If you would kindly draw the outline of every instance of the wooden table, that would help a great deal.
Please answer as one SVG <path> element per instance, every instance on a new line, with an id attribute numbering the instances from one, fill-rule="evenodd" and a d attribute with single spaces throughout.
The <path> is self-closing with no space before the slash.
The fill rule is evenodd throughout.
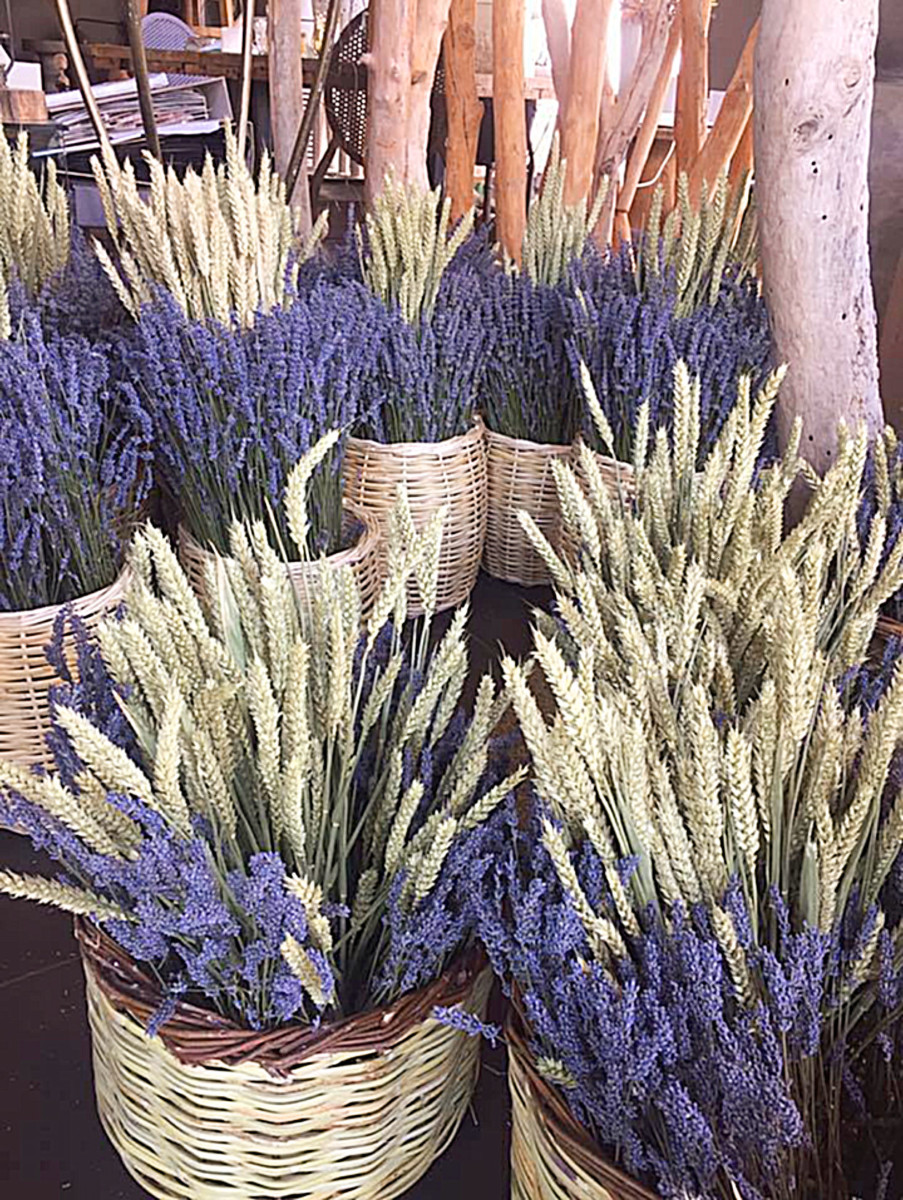
<path id="1" fill-rule="evenodd" d="M 241 54 L 216 51 L 180 50 L 161 50 L 146 48 L 148 70 L 177 75 L 195 75 L 239 80 L 241 76 Z M 131 52 L 129 47 L 108 43 L 90 43 L 82 48 L 86 61 L 96 70 L 118 70 L 131 64 Z M 555 99 L 551 77 L 530 77 L 525 80 L 525 99 Z M 330 83 L 347 80 L 349 87 L 359 86 L 365 68 L 336 67 L 330 68 Z M 252 60 L 252 80 L 266 81 L 268 77 L 268 60 L 266 55 L 253 55 Z M 487 98 L 492 97 L 492 75 L 478 74 L 476 78 L 478 95 Z M 306 86 L 314 82 L 318 63 L 318 59 L 305 57 L 303 61 L 303 76 Z"/>

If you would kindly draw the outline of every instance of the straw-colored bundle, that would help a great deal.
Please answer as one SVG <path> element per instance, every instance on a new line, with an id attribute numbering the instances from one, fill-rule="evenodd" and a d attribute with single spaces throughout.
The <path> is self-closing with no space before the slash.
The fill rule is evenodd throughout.
<path id="1" fill-rule="evenodd" d="M 70 248 L 70 225 L 68 201 L 65 190 L 58 184 L 54 161 L 48 160 L 44 182 L 39 184 L 29 164 L 27 135 L 20 132 L 14 150 L 5 136 L 0 139 L 0 287 L 15 273 L 31 294 L 35 294 L 58 271 L 67 264 Z M 0 336 L 9 336 L 9 328 L 0 330 Z"/>
<path id="2" fill-rule="evenodd" d="M 78 929 L 86 975 L 97 1105 L 102 1124 L 131 1175 L 157 1200 L 278 1200 L 390 1200 L 412 1186 L 451 1142 L 470 1102 L 479 1069 L 480 1041 L 433 1019 L 434 1005 L 462 1005 L 467 1011 L 484 1014 L 492 975 L 471 961 L 459 963 L 433 984 L 385 1009 L 366 1013 L 317 1031 L 298 1026 L 260 1034 L 240 1029 L 213 1015 L 181 1005 L 164 1028 L 165 1042 L 144 1032 L 153 1005 L 148 978 L 91 925 Z"/>
<path id="3" fill-rule="evenodd" d="M 321 570 L 348 566 L 352 568 L 360 591 L 363 615 L 369 613 L 381 581 L 379 526 L 373 515 L 361 507 L 345 501 L 344 506 L 349 530 L 358 522 L 361 527 L 359 535 L 353 545 L 322 560 L 296 561 L 288 563 L 288 573 L 299 601 L 307 609 L 310 603 L 310 589 L 315 586 Z M 213 562 L 213 555 L 202 547 L 184 525 L 179 525 L 179 559 L 195 593 L 202 601 L 206 596 L 206 582 L 207 564 Z"/>
<path id="4" fill-rule="evenodd" d="M 408 588 L 408 616 L 418 615 L 428 610 L 436 612 L 455 607 L 467 598 L 475 583 L 484 547 L 487 516 L 487 478 L 485 428 L 479 417 L 467 433 L 437 443 L 400 443 L 384 444 L 365 439 L 349 438 L 344 461 L 344 491 L 346 499 L 373 514 L 379 524 L 383 547 L 401 487 L 405 489 L 415 528 L 422 531 L 439 510 L 445 507 L 436 595 L 426 604 L 418 584 L 412 580 Z"/>
<path id="5" fill-rule="evenodd" d="M 533 547 L 519 519 L 520 511 L 527 511 L 553 545 L 557 547 L 560 522 L 560 509 L 557 490 L 551 467 L 553 459 L 570 459 L 571 447 L 540 443 L 510 437 L 487 430 L 487 529 L 483 557 L 483 567 L 491 576 L 526 587 L 549 583 L 550 577 L 546 566 Z"/>
<path id="6" fill-rule="evenodd" d="M 579 1126 L 552 1085 L 541 1076 L 525 1043 L 519 1021 L 515 1018 L 509 1021 L 507 1032 L 509 1089 L 512 1103 L 512 1127 L 511 1142 L 512 1200 L 656 1200 L 654 1195 L 605 1161 L 584 1130 Z"/>
<path id="7" fill-rule="evenodd" d="M 612 498 L 629 501 L 635 496 L 635 478 L 633 466 L 600 452 L 593 450 L 590 452 L 599 469 L 601 478 Z M 560 553 L 568 563 L 575 563 L 578 549 L 576 538 L 578 522 L 574 516 L 572 520 L 562 519 L 559 537 Z M 582 464 L 581 447 L 585 444 L 579 435 L 574 444 L 570 449 L 570 466 L 584 494 L 588 494 L 588 483 Z"/>
<path id="8" fill-rule="evenodd" d="M 45 737 L 51 726 L 49 690 L 58 680 L 46 657 L 45 648 L 52 639 L 54 624 L 63 606 L 51 605 L 26 611 L 0 613 L 0 757 L 26 765 L 51 762 L 51 756 L 45 744 Z M 81 619 L 89 631 L 94 630 L 105 616 L 115 609 L 123 598 L 128 584 L 127 570 L 109 586 L 72 601 L 69 606 L 73 615 Z M 70 666 L 74 669 L 74 650 L 71 637 L 67 635 L 64 642 Z"/>

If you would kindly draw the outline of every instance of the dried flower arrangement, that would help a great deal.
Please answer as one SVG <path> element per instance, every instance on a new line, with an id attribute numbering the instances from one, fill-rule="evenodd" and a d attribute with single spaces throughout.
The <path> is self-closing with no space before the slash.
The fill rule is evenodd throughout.
<path id="1" fill-rule="evenodd" d="M 442 513 L 419 535 L 401 498 L 387 582 L 363 628 L 358 593 L 350 571 L 325 572 L 303 623 L 281 559 L 270 548 L 262 523 L 233 526 L 230 558 L 218 559 L 209 572 L 210 612 L 203 612 L 162 533 L 150 527 L 136 535 L 130 557 L 133 576 L 122 619 L 106 621 L 98 635 L 110 678 L 88 660 L 79 684 L 64 690 L 56 707 L 59 776 L 39 776 L 3 766 L 4 807 L 62 866 L 57 881 L 0 873 L 0 890 L 91 916 L 139 963 L 157 974 L 162 1002 L 152 1026 L 159 1029 L 182 996 L 194 998 L 248 1028 L 311 1022 L 357 1012 L 434 978 L 468 940 L 467 878 L 486 820 L 520 780 L 520 771 L 504 779 L 490 739 L 504 704 L 490 678 L 482 679 L 470 721 L 458 710 L 467 667 L 462 608 L 438 644 L 430 648 L 430 617 L 404 632 L 407 579 L 415 573 L 426 601 L 434 594 Z M 298 554 L 310 545 L 306 487 L 337 441 L 334 433 L 320 440 L 295 468 L 286 490 L 286 519 Z"/>
<path id="2" fill-rule="evenodd" d="M 110 151 L 92 162 L 93 175 L 102 201 L 107 228 L 119 265 L 101 242 L 94 243 L 98 255 L 123 305 L 137 320 L 142 306 L 157 297 L 161 289 L 171 294 L 185 314 L 194 320 L 215 319 L 227 325 L 235 316 L 242 325 L 252 324 L 256 314 L 290 302 L 300 264 L 316 250 L 327 230 L 325 213 L 307 238 L 300 236 L 296 211 L 287 202 L 283 180 L 273 171 L 269 156 L 264 153 L 256 183 L 239 154 L 233 134 L 226 131 L 226 160 L 215 168 L 209 155 L 200 176 L 191 168 L 181 177 L 147 154 L 150 177 L 149 203 L 142 198 L 131 161 L 122 166 Z"/>
<path id="3" fill-rule="evenodd" d="M 497 970 L 516 989 L 536 1062 L 608 1158 L 667 1197 L 827 1198 L 884 1194 L 889 1147 L 873 1125 L 863 1168 L 847 1135 L 871 1105 L 887 1113 L 903 1015 L 900 904 L 896 893 L 903 829 L 897 749 L 903 742 L 903 666 L 874 673 L 863 667 L 879 609 L 903 582 L 903 542 L 883 561 L 887 514 L 876 514 L 861 545 L 856 523 L 868 439 L 842 434 L 836 464 L 821 480 L 798 461 L 799 430 L 782 460 L 763 470 L 758 463 L 780 377 L 774 376 L 754 401 L 747 381 L 716 442 L 700 459 L 701 388 L 681 366 L 675 380 L 673 445 L 663 430 L 650 434 L 647 406 L 640 413 L 635 449 L 635 499 L 611 497 L 588 450 L 582 452 L 585 493 L 567 466 L 555 465 L 564 517 L 581 548 L 580 566 L 568 566 L 524 519 L 556 582 L 556 612 L 535 629 L 535 658 L 555 700 L 551 724 L 541 715 L 524 669 L 506 659 L 503 671 L 533 763 L 537 803 L 525 828 L 514 828 L 497 874 L 483 882 L 481 932 Z M 801 472 L 812 490 L 804 515 L 791 531 L 783 529 L 783 501 Z M 613 436 L 598 406 L 594 414 L 604 442 Z"/>

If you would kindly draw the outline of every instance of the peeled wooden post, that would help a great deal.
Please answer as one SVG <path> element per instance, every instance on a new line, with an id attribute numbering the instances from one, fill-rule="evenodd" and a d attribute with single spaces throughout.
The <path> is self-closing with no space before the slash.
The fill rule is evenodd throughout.
<path id="1" fill-rule="evenodd" d="M 497 236 L 503 248 L 515 262 L 520 263 L 522 242 L 526 223 L 526 170 L 527 162 L 523 51 L 524 41 L 524 0 L 494 0 L 492 16 L 493 66 L 493 106 L 496 171 L 495 189 Z"/>
<path id="2" fill-rule="evenodd" d="M 268 0 L 268 77 L 270 118 L 276 170 L 287 181 L 298 125 L 304 109 L 303 64 L 301 45 L 303 0 Z M 311 229 L 311 210 L 307 174 L 303 161 L 289 202 L 299 210 L 302 233 L 306 235 Z"/>
<path id="3" fill-rule="evenodd" d="M 675 117 L 675 135 L 678 172 L 691 172 L 706 139 L 709 80 L 708 53 L 708 35 L 711 13 L 711 0 L 680 0 L 679 17 L 681 28 L 682 55 L 677 91 L 677 105 Z"/>
<path id="4" fill-rule="evenodd" d="M 483 107 L 477 93 L 475 69 L 475 36 L 476 0 L 451 0 L 448 25 L 444 42 L 444 70 L 448 129 L 446 155 L 446 190 L 451 202 L 451 220 L 459 220 L 473 205 L 473 185 L 478 139 Z"/>
<path id="5" fill-rule="evenodd" d="M 406 138 L 411 76 L 411 43 L 417 0 L 372 0 L 369 9 L 370 50 L 362 59 L 368 70 L 368 124 L 366 140 L 365 201 L 369 207 L 383 189 L 386 177 L 390 173 L 404 181 L 406 168 Z"/>
<path id="6" fill-rule="evenodd" d="M 869 192 L 868 165 L 879 0 L 857 0 L 827 5 L 821 0 L 764 0 L 755 66 L 755 139 L 756 185 L 764 290 L 771 318 L 776 358 L 790 364 L 778 407 L 778 432 L 785 441 L 796 415 L 804 421 L 802 451 L 821 472 L 835 455 L 837 422 L 842 418 L 853 425 L 864 419 L 873 433 L 883 427 L 868 241 Z"/>
<path id="7" fill-rule="evenodd" d="M 571 37 L 569 19 L 563 0 L 542 0 L 541 7 L 550 59 L 554 90 L 558 104 L 558 129 L 562 127 L 562 116 L 567 106 L 568 98 L 568 84 L 570 69 L 570 53 Z"/>
<path id="8" fill-rule="evenodd" d="M 680 46 L 680 23 L 675 20 L 671 26 L 664 55 L 650 93 L 641 125 L 628 160 L 623 183 L 620 190 L 617 207 L 618 214 L 629 215 L 658 129 L 663 103 L 670 83 L 675 60 Z"/>
<path id="9" fill-rule="evenodd" d="M 724 97 L 717 118 L 689 175 L 690 196 L 694 204 L 698 203 L 703 182 L 712 188 L 721 173 L 733 158 L 751 116 L 753 105 L 753 78 L 755 49 L 759 31 L 758 19 L 750 32 L 734 73 Z"/>
<path id="10" fill-rule="evenodd" d="M 744 177 L 752 174 L 754 170 L 754 119 L 751 111 L 742 135 L 732 158 L 729 173 L 729 183 L 732 190 L 736 188 Z"/>
<path id="11" fill-rule="evenodd" d="M 406 147 L 406 177 L 408 182 L 416 185 L 425 191 L 429 186 L 426 157 L 431 115 L 431 95 L 442 38 L 448 24 L 449 0 L 417 0 L 410 59 L 411 79 L 405 139 Z"/>
<path id="12" fill-rule="evenodd" d="M 592 187 L 594 161 L 604 83 L 607 72 L 607 35 L 613 0 L 578 0 L 571 35 L 570 68 L 567 86 L 567 99 L 561 127 L 562 156 L 567 162 L 564 192 L 564 204 L 572 205 L 587 197 Z"/>

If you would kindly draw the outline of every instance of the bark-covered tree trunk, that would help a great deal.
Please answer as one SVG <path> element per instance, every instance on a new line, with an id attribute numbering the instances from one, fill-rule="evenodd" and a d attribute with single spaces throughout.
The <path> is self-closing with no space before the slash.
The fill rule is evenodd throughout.
<path id="1" fill-rule="evenodd" d="M 301 43 L 303 0 L 268 0 L 269 106 L 276 170 L 285 179 L 304 107 Z M 302 231 L 306 234 L 311 230 L 311 210 L 306 161 L 302 166 L 290 202 L 300 211 Z"/>
<path id="2" fill-rule="evenodd" d="M 519 263 L 526 220 L 526 128 L 524 104 L 524 0 L 494 0 L 492 18 L 493 64 L 493 104 L 496 181 L 495 189 L 497 238 L 510 257 Z"/>
<path id="3" fill-rule="evenodd" d="M 868 248 L 868 160 L 879 0 L 763 0 L 755 73 L 755 159 L 764 286 L 772 322 L 777 357 L 790 365 L 778 410 L 779 432 L 785 438 L 797 414 L 803 419 L 803 450 L 818 471 L 829 465 L 835 452 L 837 421 L 866 421 L 873 432 L 884 423 L 879 392 L 875 313 Z"/>
<path id="4" fill-rule="evenodd" d="M 484 108 L 477 94 L 475 70 L 475 34 L 476 0 L 451 0 L 448 27 L 445 35 L 444 48 L 445 85 L 448 128 L 446 156 L 446 189 L 451 201 L 451 217 L 455 222 L 473 206 L 473 182 L 479 131 Z"/>

